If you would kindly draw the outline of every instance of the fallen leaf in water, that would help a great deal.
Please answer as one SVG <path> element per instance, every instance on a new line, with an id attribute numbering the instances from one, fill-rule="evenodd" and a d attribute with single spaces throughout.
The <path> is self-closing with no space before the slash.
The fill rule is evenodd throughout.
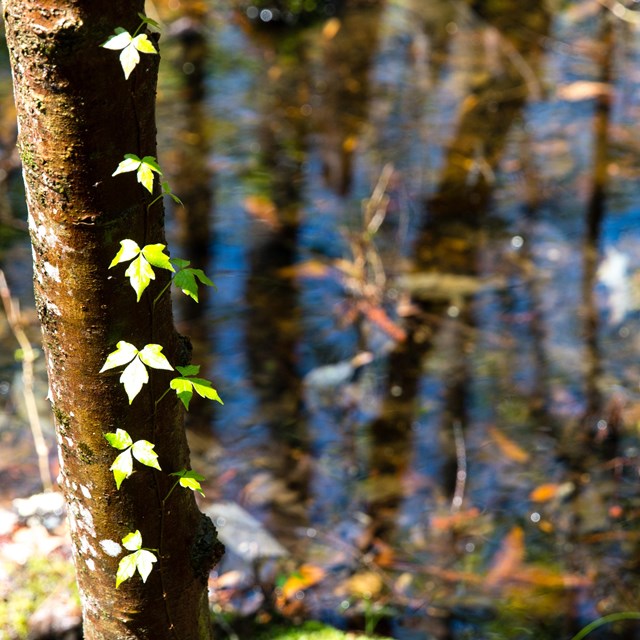
<path id="1" fill-rule="evenodd" d="M 244 208 L 251 216 L 264 223 L 273 230 L 280 229 L 280 222 L 277 213 L 277 209 L 272 200 L 265 196 L 259 195 L 247 196 L 244 201 Z"/>
<path id="2" fill-rule="evenodd" d="M 330 40 L 334 38 L 340 30 L 341 26 L 341 21 L 335 17 L 328 20 L 324 25 L 322 31 L 322 35 L 326 40 Z"/>
<path id="3" fill-rule="evenodd" d="M 458 529 L 462 526 L 465 525 L 474 520 L 479 516 L 480 512 L 478 508 L 472 507 L 472 508 L 454 513 L 450 513 L 442 515 L 433 515 L 430 520 L 431 528 L 436 530 L 445 531 Z"/>
<path id="4" fill-rule="evenodd" d="M 486 577 L 486 585 L 493 586 L 513 577 L 520 572 L 521 566 L 525 556 L 524 535 L 523 529 L 516 525 L 505 537 L 501 543 L 500 548 L 496 554 Z"/>
<path id="5" fill-rule="evenodd" d="M 392 320 L 388 315 L 383 308 L 364 302 L 360 302 L 358 307 L 362 314 L 369 320 L 397 342 L 404 342 L 406 339 L 406 331 Z"/>
<path id="6" fill-rule="evenodd" d="M 281 592 L 280 597 L 285 602 L 295 597 L 298 592 L 303 591 L 320 582 L 325 576 L 325 570 L 321 567 L 309 564 L 303 564 L 296 572 L 289 576 L 281 587 Z"/>
<path id="7" fill-rule="evenodd" d="M 562 100 L 573 102 L 591 99 L 606 96 L 612 95 L 612 86 L 608 83 L 589 81 L 577 81 L 570 84 L 559 87 L 557 91 L 557 97 Z"/>
<path id="8" fill-rule="evenodd" d="M 297 264 L 281 268 L 278 273 L 281 277 L 288 278 L 321 278 L 327 276 L 330 271 L 330 267 L 324 263 L 318 260 L 309 260 Z"/>
<path id="9" fill-rule="evenodd" d="M 366 599 L 370 599 L 378 595 L 381 591 L 383 587 L 383 581 L 379 574 L 372 572 L 362 572 L 355 574 L 348 579 L 345 585 L 348 593 L 353 596 Z"/>
<path id="10" fill-rule="evenodd" d="M 561 486 L 557 483 L 546 483 L 539 486 L 532 490 L 529 496 L 530 499 L 535 502 L 547 502 L 553 499 L 557 495 L 559 486 Z"/>
<path id="11" fill-rule="evenodd" d="M 532 490 L 529 497 L 532 501 L 541 503 L 550 501 L 556 498 L 562 498 L 568 495 L 573 491 L 574 487 L 573 483 L 569 482 L 562 483 L 545 483 Z"/>
<path id="12" fill-rule="evenodd" d="M 492 439 L 505 456 L 514 462 L 523 463 L 528 461 L 530 457 L 528 452 L 527 452 L 516 443 L 495 427 L 490 426 L 488 429 L 490 435 Z"/>

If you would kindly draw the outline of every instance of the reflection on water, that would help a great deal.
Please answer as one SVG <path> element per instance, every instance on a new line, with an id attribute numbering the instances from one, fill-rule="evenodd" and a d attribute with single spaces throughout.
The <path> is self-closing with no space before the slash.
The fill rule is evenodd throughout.
<path id="1" fill-rule="evenodd" d="M 639 30 L 595 3 L 387 0 L 317 4 L 303 18 L 270 25 L 255 18 L 269 3 L 244 3 L 237 12 L 224 3 L 156 2 L 167 25 L 159 109 L 163 165 L 184 206 L 169 209 L 175 253 L 211 273 L 218 287 L 199 306 L 183 301 L 176 307 L 181 331 L 192 336 L 196 361 L 204 363 L 226 403 L 223 407 L 194 407 L 188 418 L 197 466 L 209 479 L 207 498 L 236 501 L 253 514 L 293 553 L 284 576 L 303 566 L 319 567 L 323 578 L 279 599 L 282 611 L 363 625 L 380 616 L 379 630 L 398 638 L 568 638 L 587 621 L 610 612 L 638 609 L 638 474 L 640 254 L 636 211 Z M 20 292 L 28 290 L 29 249 L 4 210 L 17 186 L 0 173 L 1 261 Z M 10 155 L 10 128 L 0 132 L 0 162 Z M 13 364 L 2 359 L 0 369 L 4 385 L 12 380 Z M 620 626 L 605 637 L 629 637 L 631 627 Z M 0 471 L 9 481 L 17 471 L 5 461 Z"/>

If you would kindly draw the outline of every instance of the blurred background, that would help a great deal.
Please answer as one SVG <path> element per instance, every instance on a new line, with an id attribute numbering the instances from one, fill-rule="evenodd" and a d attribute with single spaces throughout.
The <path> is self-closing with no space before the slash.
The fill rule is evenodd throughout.
<path id="1" fill-rule="evenodd" d="M 203 294 L 199 305 L 182 296 L 174 300 L 177 328 L 191 337 L 202 376 L 212 379 L 225 405 L 193 400 L 187 419 L 194 468 L 206 476 L 202 508 L 211 511 L 230 550 L 211 578 L 211 604 L 226 638 L 241 617 L 315 619 L 405 640 L 482 638 L 555 640 L 569 638 L 587 622 L 609 613 L 640 610 L 640 2 L 607 0 L 153 0 L 146 13 L 163 24 L 158 102 L 159 162 L 184 207 L 166 202 L 171 253 L 205 270 L 218 287 Z M 21 573 L 34 556 L 65 559 L 63 524 L 21 513 L 19 501 L 43 490 L 42 469 L 56 476 L 55 438 L 47 401 L 43 358 L 35 358 L 35 381 L 26 383 L 14 326 L 0 313 L 0 523 L 0 572 L 4 604 L 19 587 L 35 600 Z M 23 327 L 37 352 L 39 332 L 31 292 L 31 257 L 5 45 L 0 50 L 0 262 Z M 33 388 L 49 460 L 37 455 L 24 401 L 25 385 Z M 626 621 L 592 634 L 594 638 L 640 638 L 640 625 Z M 18 633 L 0 604 L 0 638 L 28 637 Z M 46 593 L 69 589 L 61 577 Z"/>

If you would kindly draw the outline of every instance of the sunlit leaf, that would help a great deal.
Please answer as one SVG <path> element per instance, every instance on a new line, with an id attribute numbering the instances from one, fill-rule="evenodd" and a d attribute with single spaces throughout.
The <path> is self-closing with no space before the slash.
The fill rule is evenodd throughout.
<path id="1" fill-rule="evenodd" d="M 134 154 L 126 154 L 123 161 L 121 161 L 115 171 L 113 172 L 112 177 L 120 174 L 130 172 L 137 171 L 142 161 L 139 157 Z"/>
<path id="2" fill-rule="evenodd" d="M 121 51 L 119 58 L 126 79 L 128 79 L 131 73 L 139 62 L 140 60 L 140 56 L 132 40 L 132 42 Z"/>
<path id="3" fill-rule="evenodd" d="M 155 369 L 173 370 L 173 368 L 168 361 L 162 352 L 163 347 L 158 344 L 147 344 L 139 353 L 140 360 L 145 364 Z"/>
<path id="4" fill-rule="evenodd" d="M 143 385 L 147 383 L 149 379 L 147 369 L 141 361 L 139 357 L 136 357 L 124 370 L 121 375 L 119 381 L 123 384 L 129 400 L 129 404 L 131 404 L 133 400 L 139 393 Z"/>
<path id="5" fill-rule="evenodd" d="M 140 247 L 136 242 L 130 239 L 125 239 L 120 242 L 120 249 L 108 267 L 110 268 L 122 262 L 126 262 L 136 257 L 140 252 Z"/>
<path id="6" fill-rule="evenodd" d="M 184 373 L 183 376 L 174 378 L 170 382 L 170 388 L 174 389 L 187 410 L 194 391 L 204 398 L 214 400 L 222 404 L 224 404 L 216 390 L 212 386 L 211 382 L 205 379 L 190 377 L 185 377 Z M 186 370 L 186 366 L 179 369 Z"/>
<path id="7" fill-rule="evenodd" d="M 122 539 L 122 543 L 125 548 L 130 551 L 135 551 L 141 549 L 142 545 L 142 537 L 140 531 L 136 530 L 135 532 L 131 532 Z"/>
<path id="8" fill-rule="evenodd" d="M 150 550 L 142 549 L 136 552 L 136 565 L 143 582 L 145 582 L 153 567 L 153 563 L 157 562 L 157 558 Z"/>
<path id="9" fill-rule="evenodd" d="M 178 397 L 182 402 L 186 409 L 189 410 L 189 404 L 193 394 L 192 385 L 188 380 L 182 377 L 178 377 L 170 380 L 170 388 L 175 390 Z"/>
<path id="10" fill-rule="evenodd" d="M 156 54 L 158 53 L 156 49 L 146 34 L 139 34 L 132 40 L 131 45 L 140 52 L 150 54 Z"/>
<path id="11" fill-rule="evenodd" d="M 174 272 L 174 268 L 171 263 L 169 256 L 164 251 L 166 245 L 158 243 L 147 245 L 142 248 L 142 252 L 147 261 L 154 266 Z"/>
<path id="12" fill-rule="evenodd" d="M 131 451 L 131 448 L 127 448 L 125 451 L 117 456 L 110 468 L 114 475 L 117 489 L 119 490 L 123 480 L 131 476 L 133 472 L 133 463 Z"/>
<path id="13" fill-rule="evenodd" d="M 138 529 L 126 535 L 122 540 L 124 547 L 133 552 L 122 558 L 119 564 L 116 577 L 116 588 L 124 581 L 132 577 L 137 569 L 144 583 L 149 575 L 157 558 L 150 550 L 142 548 L 142 537 Z"/>
<path id="14" fill-rule="evenodd" d="M 201 397 L 208 399 L 214 400 L 220 403 L 220 404 L 224 404 L 221 399 L 216 390 L 212 386 L 210 381 L 204 379 L 196 378 L 190 378 L 194 389 Z"/>
<path id="15" fill-rule="evenodd" d="M 120 584 L 133 576 L 135 572 L 137 559 L 135 554 L 129 554 L 121 559 L 119 563 L 116 575 L 116 588 L 120 587 Z"/>
<path id="16" fill-rule="evenodd" d="M 132 42 L 133 38 L 130 33 L 121 28 L 117 28 L 115 34 L 111 35 L 101 46 L 104 48 L 112 50 L 120 50 L 125 48 Z"/>
<path id="17" fill-rule="evenodd" d="M 155 279 L 155 273 L 144 255 L 140 254 L 129 266 L 125 272 L 125 276 L 129 278 L 132 287 L 136 293 L 137 297 L 137 301 L 140 301 L 142 294 L 151 281 Z"/>
<path id="18" fill-rule="evenodd" d="M 161 468 L 157 460 L 158 456 L 154 449 L 155 445 L 145 440 L 138 440 L 133 444 L 131 449 L 134 457 L 140 462 L 145 465 L 151 467 L 161 470 Z"/>
<path id="19" fill-rule="evenodd" d="M 111 446 L 121 450 L 125 449 L 133 444 L 133 442 L 128 432 L 122 429 L 118 428 L 115 433 L 105 433 L 104 436 Z"/>
<path id="20" fill-rule="evenodd" d="M 130 343 L 123 341 L 119 341 L 116 346 L 116 351 L 109 354 L 100 372 L 101 373 L 107 370 L 121 366 L 130 362 L 138 354 L 138 350 Z"/>
<path id="21" fill-rule="evenodd" d="M 201 487 L 200 482 L 206 478 L 195 471 L 183 469 L 183 470 L 169 474 L 170 476 L 179 476 L 179 483 L 182 487 L 197 491 L 203 496 L 205 495 Z"/>

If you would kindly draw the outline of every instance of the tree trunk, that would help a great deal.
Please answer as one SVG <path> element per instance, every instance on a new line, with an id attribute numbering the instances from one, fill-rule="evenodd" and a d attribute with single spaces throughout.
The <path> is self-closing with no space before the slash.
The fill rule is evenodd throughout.
<path id="1" fill-rule="evenodd" d="M 198 511 L 192 492 L 178 486 L 165 501 L 174 480 L 168 474 L 190 466 L 181 408 L 173 391 L 155 404 L 168 387 L 168 373 L 150 369 L 150 379 L 130 406 L 117 372 L 98 373 L 108 356 L 122 339 L 141 349 L 148 343 L 158 343 L 173 366 L 187 363 L 190 349 L 174 330 L 170 295 L 166 292 L 154 307 L 153 300 L 167 282 L 168 275 L 158 274 L 138 304 L 121 265 L 107 270 L 123 239 L 129 238 L 142 245 L 165 242 L 161 200 L 148 209 L 152 197 L 130 173 L 110 177 L 125 154 L 156 156 L 155 102 L 158 56 L 146 54 L 126 81 L 116 52 L 99 47 L 119 26 L 133 33 L 140 23 L 144 0 L 4 0 L 4 13 L 19 123 L 19 147 L 23 163 L 33 254 L 35 298 L 42 329 L 60 459 L 60 484 L 67 501 L 77 577 L 83 605 L 84 636 L 87 640 L 168 639 L 192 640 L 210 638 L 206 584 L 209 570 L 221 553 L 212 522 Z M 110 467 L 119 452 L 108 444 L 103 434 L 125 428 L 134 441 L 144 439 L 155 444 L 163 472 L 134 463 L 135 473 L 117 490 Z M 130 551 L 116 547 L 126 534 L 140 530 L 144 547 L 154 549 L 159 559 L 144 584 L 137 573 L 115 589 L 118 562 Z"/>

